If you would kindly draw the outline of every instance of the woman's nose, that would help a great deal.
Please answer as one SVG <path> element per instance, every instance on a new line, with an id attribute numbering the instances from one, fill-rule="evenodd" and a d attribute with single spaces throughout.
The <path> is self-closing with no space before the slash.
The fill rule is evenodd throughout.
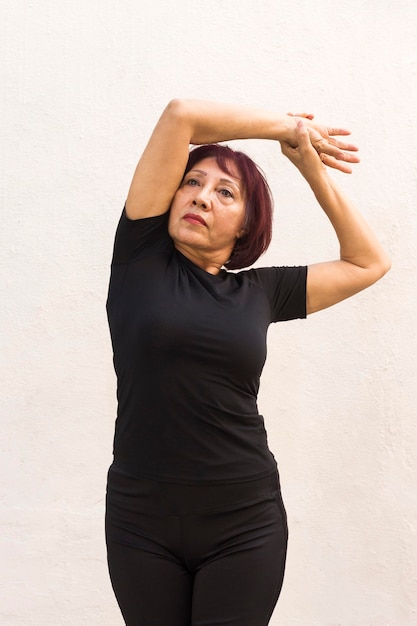
<path id="1" fill-rule="evenodd" d="M 193 200 L 193 205 L 195 206 L 199 206 L 204 210 L 208 210 L 210 207 L 210 201 L 207 193 L 201 189 L 200 189 L 198 193 Z"/>

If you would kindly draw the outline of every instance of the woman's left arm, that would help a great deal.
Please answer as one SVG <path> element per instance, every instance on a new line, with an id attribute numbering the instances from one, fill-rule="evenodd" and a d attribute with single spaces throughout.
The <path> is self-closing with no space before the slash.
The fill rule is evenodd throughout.
<path id="1" fill-rule="evenodd" d="M 388 256 L 368 224 L 359 212 L 340 190 L 328 174 L 325 154 L 321 154 L 321 158 L 311 144 L 307 130 L 303 122 L 299 121 L 297 125 L 298 139 L 298 147 L 294 148 L 286 143 L 281 143 L 282 151 L 299 170 L 310 186 L 318 202 L 328 217 L 337 235 L 340 245 L 340 259 L 323 263 L 309 265 L 307 277 L 307 314 L 321 310 L 347 298 L 375 283 L 389 270 L 391 264 Z"/>

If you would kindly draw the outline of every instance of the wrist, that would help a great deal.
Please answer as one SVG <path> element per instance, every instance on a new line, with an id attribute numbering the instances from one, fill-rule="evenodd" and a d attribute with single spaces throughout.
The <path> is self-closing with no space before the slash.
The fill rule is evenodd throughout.
<path id="1" fill-rule="evenodd" d="M 316 195 L 322 193 L 327 190 L 330 190 L 333 186 L 333 182 L 328 172 L 327 168 L 323 164 L 320 167 L 314 170 L 311 168 L 309 168 L 305 171 L 301 173 L 313 191 Z"/>
<path id="2" fill-rule="evenodd" d="M 293 148 L 297 147 L 298 144 L 296 139 L 297 119 L 295 116 L 289 115 L 282 115 L 279 119 L 277 126 L 276 139 L 281 142 L 285 142 L 289 144 Z"/>

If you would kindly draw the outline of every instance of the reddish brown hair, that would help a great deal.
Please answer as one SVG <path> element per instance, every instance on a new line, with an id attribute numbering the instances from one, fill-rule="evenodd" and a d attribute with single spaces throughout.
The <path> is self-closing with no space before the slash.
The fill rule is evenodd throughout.
<path id="1" fill-rule="evenodd" d="M 206 158 L 215 158 L 217 164 L 222 170 L 230 175 L 230 163 L 234 164 L 238 170 L 242 180 L 245 197 L 245 220 L 244 224 L 245 234 L 236 241 L 230 260 L 224 265 L 229 269 L 240 269 L 253 264 L 267 249 L 270 243 L 272 235 L 272 225 L 273 201 L 270 189 L 264 175 L 254 161 L 243 152 L 234 150 L 227 146 L 216 144 L 209 144 L 193 148 L 190 152 L 184 175 L 200 161 Z"/>

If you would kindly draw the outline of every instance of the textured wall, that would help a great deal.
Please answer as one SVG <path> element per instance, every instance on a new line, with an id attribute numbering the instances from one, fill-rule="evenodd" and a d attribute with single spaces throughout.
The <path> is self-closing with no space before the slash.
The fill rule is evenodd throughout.
<path id="1" fill-rule="evenodd" d="M 296 0 L 291 2 L 239 0 L 162 0 L 2 1 L 0 18 L 1 74 L 1 295 L 1 581 L 0 624 L 18 626 L 116 626 L 122 623 L 108 580 L 103 535 L 104 481 L 110 461 L 115 410 L 115 382 L 104 310 L 113 234 L 136 161 L 163 106 L 173 96 L 189 96 L 253 104 L 283 112 L 307 109 L 326 122 L 350 126 L 363 158 L 351 177 L 335 174 L 348 194 L 358 203 L 392 255 L 393 269 L 380 283 L 353 299 L 309 319 L 272 328 L 260 404 L 268 425 L 270 446 L 278 459 L 290 524 L 290 545 L 285 586 L 271 624 L 278 626 L 417 626 L 416 468 L 417 431 L 415 394 L 417 229 L 416 204 L 417 180 L 417 49 L 415 0 Z M 304 182 L 271 141 L 243 143 L 266 171 L 276 198 L 275 241 L 262 263 L 289 264 L 325 260 L 338 254 L 334 236 Z"/>

